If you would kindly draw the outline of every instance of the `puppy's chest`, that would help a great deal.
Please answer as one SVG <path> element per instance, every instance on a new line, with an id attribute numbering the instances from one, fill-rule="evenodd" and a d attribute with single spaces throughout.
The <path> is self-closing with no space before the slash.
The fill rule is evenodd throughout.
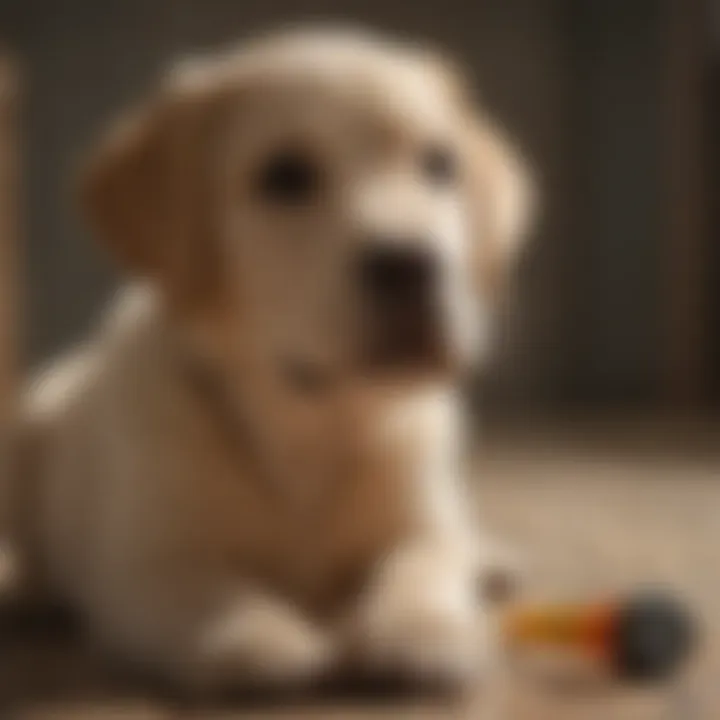
<path id="1" fill-rule="evenodd" d="M 296 446 L 286 445 L 270 464 L 247 469 L 242 477 L 235 480 L 242 483 L 244 522 L 232 523 L 232 541 L 228 557 L 238 575 L 248 573 L 302 603 L 312 612 L 329 612 L 357 592 L 377 560 L 408 524 L 412 478 L 407 475 L 405 467 L 385 451 L 373 453 L 350 442 L 348 434 L 343 438 L 330 433 L 322 445 L 306 442 Z"/>
<path id="2" fill-rule="evenodd" d="M 207 516 L 218 519 L 210 528 L 234 574 L 249 575 L 319 612 L 326 611 L 358 591 L 375 563 L 421 514 L 429 474 L 436 475 L 438 450 L 444 446 L 437 424 L 437 412 L 428 413 L 423 404 L 402 402 L 391 413 L 388 407 L 367 414 L 325 413 L 308 416 L 274 416 L 266 426 L 255 424 L 254 453 L 225 452 L 225 493 L 218 493 Z"/>

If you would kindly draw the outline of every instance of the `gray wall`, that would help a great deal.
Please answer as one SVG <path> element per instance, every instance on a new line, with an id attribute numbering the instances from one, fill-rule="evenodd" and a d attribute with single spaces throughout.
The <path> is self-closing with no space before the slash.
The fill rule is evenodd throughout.
<path id="1" fill-rule="evenodd" d="M 662 148 L 669 143 L 663 133 L 668 120 L 664 105 L 667 95 L 664 24 L 666 4 L 649 0 L 630 2 L 576 2 L 569 13 L 572 67 L 574 198 L 576 205 L 576 232 L 568 260 L 574 271 L 567 290 L 570 324 L 568 332 L 570 394 L 600 401 L 648 397 L 657 392 L 663 369 L 660 360 L 665 322 L 663 293 L 665 244 L 665 168 L 668 162 Z"/>

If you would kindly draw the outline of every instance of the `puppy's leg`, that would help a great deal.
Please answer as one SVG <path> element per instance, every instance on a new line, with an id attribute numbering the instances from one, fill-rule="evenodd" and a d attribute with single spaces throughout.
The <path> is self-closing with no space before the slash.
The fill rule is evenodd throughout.
<path id="1" fill-rule="evenodd" d="M 292 606 L 271 594 L 248 588 L 223 593 L 205 591 L 198 594 L 199 585 L 180 589 L 171 585 L 137 587 L 125 595 L 126 602 L 120 605 L 116 596 L 111 612 L 98 619 L 94 628 L 110 649 L 135 662 L 140 662 L 159 675 L 192 691 L 212 693 L 273 686 L 302 684 L 318 677 L 329 667 L 333 656 L 330 638 Z"/>
<path id="2" fill-rule="evenodd" d="M 482 671 L 490 655 L 491 641 L 491 626 L 476 596 L 471 564 L 459 560 L 458 554 L 443 543 L 428 539 L 408 543 L 397 547 L 381 564 L 358 611 L 353 628 L 354 649 L 360 661 L 372 674 L 381 673 L 453 686 L 462 686 Z"/>
<path id="3" fill-rule="evenodd" d="M 253 592 L 231 602 L 201 627 L 198 642 L 199 661 L 207 668 L 200 668 L 203 673 L 208 672 L 224 686 L 245 682 L 258 685 L 266 684 L 306 682 L 316 678 L 329 668 L 333 655 L 330 639 L 290 605 L 274 597 Z"/>

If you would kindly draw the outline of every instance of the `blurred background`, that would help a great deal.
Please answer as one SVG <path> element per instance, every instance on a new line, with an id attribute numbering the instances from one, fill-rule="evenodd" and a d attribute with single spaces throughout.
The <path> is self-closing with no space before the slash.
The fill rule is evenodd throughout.
<path id="1" fill-rule="evenodd" d="M 176 56 L 226 43 L 280 23 L 320 19 L 356 21 L 442 45 L 471 67 L 488 109 L 507 126 L 535 167 L 542 195 L 541 221 L 523 262 L 504 343 L 488 383 L 488 401 L 502 408 L 549 411 L 630 408 L 652 413 L 707 413 L 720 407 L 720 217 L 715 197 L 720 179 L 720 3 L 709 0 L 269 0 L 261 3 L 213 0 L 0 0 L 0 39 L 21 78 L 19 105 L 4 117 L 3 141 L 12 162 L 5 169 L 3 232 L 19 251 L 23 285 L 23 365 L 33 365 L 81 335 L 117 282 L 111 266 L 86 235 L 72 203 L 72 177 L 83 152 L 104 124 L 151 86 L 158 73 Z"/>

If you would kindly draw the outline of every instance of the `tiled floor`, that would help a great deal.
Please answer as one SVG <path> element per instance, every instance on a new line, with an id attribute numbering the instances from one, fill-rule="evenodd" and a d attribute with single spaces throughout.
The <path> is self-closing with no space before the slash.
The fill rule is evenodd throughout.
<path id="1" fill-rule="evenodd" d="M 696 607 L 704 627 L 705 645 L 683 682 L 672 688 L 642 690 L 623 688 L 611 682 L 550 684 L 516 666 L 507 665 L 500 677 L 479 687 L 472 697 L 452 704 L 441 701 L 376 701 L 371 704 L 328 698 L 292 706 L 197 707 L 163 699 L 113 672 L 78 643 L 48 630 L 16 633 L 0 642 L 0 718 L 127 720 L 245 718 L 314 718 L 364 720 L 391 718 L 495 718 L 513 720 L 714 720 L 720 717 L 720 655 L 717 642 L 720 628 L 720 433 L 708 427 L 667 427 L 641 431 L 631 425 L 607 424 L 582 431 L 502 435 L 488 440 L 477 469 L 480 511 L 491 527 L 521 548 L 531 560 L 527 594 L 560 599 L 634 589 L 643 583 L 660 583 L 676 589 Z"/>

